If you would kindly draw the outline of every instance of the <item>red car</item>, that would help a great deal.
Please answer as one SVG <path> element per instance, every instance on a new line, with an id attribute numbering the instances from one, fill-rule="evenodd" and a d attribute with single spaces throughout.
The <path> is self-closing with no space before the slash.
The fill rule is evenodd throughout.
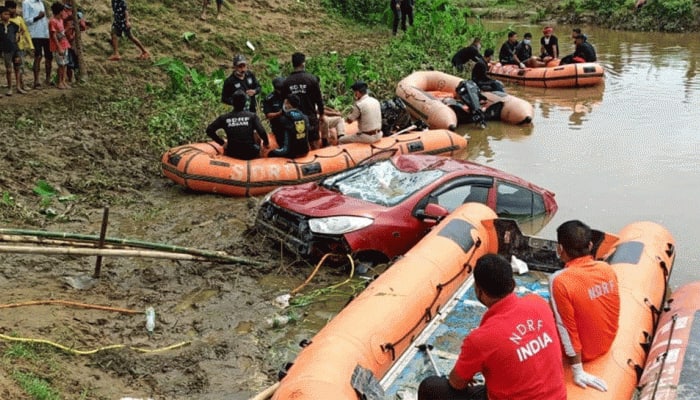
<path id="1" fill-rule="evenodd" d="M 366 164 L 335 174 L 317 182 L 281 187 L 266 196 L 259 210 L 256 221 L 257 230 L 281 241 L 289 248 L 300 255 L 315 258 L 328 253 L 343 255 L 352 254 L 355 260 L 367 266 L 389 261 L 403 254 L 422 238 L 441 219 L 464 202 L 478 202 L 488 205 L 501 217 L 515 218 L 520 221 L 537 220 L 544 225 L 557 211 L 554 193 L 507 173 L 472 162 L 437 156 L 423 155 L 402 155 Z"/>

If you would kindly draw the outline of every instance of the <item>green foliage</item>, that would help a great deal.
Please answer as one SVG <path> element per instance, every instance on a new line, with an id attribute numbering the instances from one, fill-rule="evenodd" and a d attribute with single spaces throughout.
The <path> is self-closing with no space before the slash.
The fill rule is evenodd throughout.
<path id="1" fill-rule="evenodd" d="M 38 360 L 39 356 L 31 345 L 20 342 L 12 343 L 9 347 L 4 353 L 4 358 L 15 359 Z M 12 336 L 17 336 L 13 334 Z"/>
<path id="2" fill-rule="evenodd" d="M 688 26 L 693 23 L 693 0 L 671 0 L 665 1 L 651 0 L 646 3 L 639 13 L 642 17 L 646 17 L 650 19 L 652 29 L 657 29 L 663 31 L 678 32 L 682 31 Z"/>
<path id="3" fill-rule="evenodd" d="M 15 204 L 14 200 L 10 193 L 6 191 L 3 191 L 2 196 L 0 200 L 0 204 L 7 206 L 14 206 Z"/>
<path id="4" fill-rule="evenodd" d="M 321 4 L 328 9 L 333 10 L 351 20 L 367 24 L 375 24 L 385 19 L 384 16 L 387 10 L 391 15 L 390 4 L 389 0 L 343 0 L 339 1 L 333 0 L 321 0 Z"/>
<path id="5" fill-rule="evenodd" d="M 161 58 L 155 64 L 167 74 L 170 79 L 169 84 L 164 88 L 149 88 L 157 97 L 154 107 L 155 111 L 148 122 L 148 130 L 151 143 L 160 150 L 189 142 L 196 141 L 201 135 L 203 128 L 212 118 L 211 114 L 202 113 L 202 110 L 218 110 L 221 88 L 226 72 L 220 69 L 208 75 L 185 65 L 182 61 L 171 58 Z"/>
<path id="6" fill-rule="evenodd" d="M 18 384 L 32 399 L 39 400 L 60 400 L 61 398 L 59 393 L 51 387 L 50 383 L 43 379 L 31 373 L 26 373 L 19 371 L 15 371 L 12 375 L 13 378 Z"/>

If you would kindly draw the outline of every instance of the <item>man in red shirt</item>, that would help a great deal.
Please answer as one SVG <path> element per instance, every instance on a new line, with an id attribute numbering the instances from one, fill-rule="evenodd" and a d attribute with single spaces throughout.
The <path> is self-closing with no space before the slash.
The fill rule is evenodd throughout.
<path id="1" fill-rule="evenodd" d="M 475 329 L 464 339 L 459 357 L 448 377 L 431 376 L 422 381 L 418 390 L 418 400 L 449 400 L 453 399 L 486 400 L 517 400 L 532 399 L 565 400 L 566 394 L 561 349 L 552 312 L 546 301 L 540 297 L 532 294 L 520 297 L 513 293 L 515 286 L 510 263 L 501 256 L 490 254 L 482 257 L 477 261 L 474 272 L 476 298 L 488 308 L 483 316 L 479 327 Z M 474 385 L 473 378 L 478 372 L 483 373 L 486 385 Z"/>
<path id="2" fill-rule="evenodd" d="M 617 333 L 619 321 L 620 302 L 617 275 L 608 263 L 601 261 L 595 261 L 591 253 L 592 245 L 590 228 L 580 221 L 572 220 L 564 223 L 557 228 L 558 250 L 560 258 L 565 264 L 565 268 L 553 274 L 550 278 L 551 301 L 564 351 L 572 368 L 575 383 L 584 388 L 590 386 L 601 391 L 608 391 L 605 381 L 584 371 L 582 363 L 595 359 L 608 351 Z"/>

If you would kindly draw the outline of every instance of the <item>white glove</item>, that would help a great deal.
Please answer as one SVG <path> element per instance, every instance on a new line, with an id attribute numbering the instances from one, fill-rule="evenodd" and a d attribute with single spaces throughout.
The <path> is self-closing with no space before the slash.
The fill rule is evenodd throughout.
<path id="1" fill-rule="evenodd" d="M 581 363 L 577 363 L 572 365 L 573 377 L 575 383 L 579 386 L 585 388 L 589 386 L 603 392 L 607 392 L 607 385 L 605 381 L 599 378 L 584 371 Z"/>
<path id="2" fill-rule="evenodd" d="M 525 68 L 525 67 L 524 63 L 520 62 L 519 67 L 521 68 Z"/>

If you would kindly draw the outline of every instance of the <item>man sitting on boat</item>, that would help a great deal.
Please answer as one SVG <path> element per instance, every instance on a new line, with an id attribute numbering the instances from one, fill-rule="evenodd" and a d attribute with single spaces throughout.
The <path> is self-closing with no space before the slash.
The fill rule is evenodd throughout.
<path id="1" fill-rule="evenodd" d="M 521 68 L 525 68 L 525 64 L 519 59 L 516 53 L 516 48 L 518 44 L 518 40 L 517 33 L 511 30 L 508 34 L 508 38 L 506 42 L 504 42 L 500 49 L 499 54 L 499 59 L 500 63 L 504 65 L 509 64 L 519 65 Z"/>
<path id="2" fill-rule="evenodd" d="M 591 361 L 606 353 L 610 348 L 618 330 L 619 324 L 620 300 L 617 275 L 607 262 L 594 260 L 591 252 L 593 247 L 591 228 L 576 219 L 564 223 L 557 228 L 558 251 L 560 259 L 565 263 L 565 268 L 553 274 L 550 278 L 551 301 L 564 351 L 572 368 L 575 383 L 584 388 L 589 386 L 601 391 L 607 391 L 607 386 L 605 381 L 584 371 L 582 362 Z"/>
<path id="3" fill-rule="evenodd" d="M 383 137 L 381 107 L 379 101 L 368 94 L 368 85 L 362 81 L 357 81 L 351 87 L 356 102 L 353 104 L 351 113 L 347 116 L 345 122 L 349 124 L 354 121 L 358 121 L 358 132 L 354 135 L 346 135 L 338 139 L 341 144 L 354 142 L 361 143 L 374 143 L 378 141 Z"/>
<path id="4" fill-rule="evenodd" d="M 225 155 L 244 160 L 251 160 L 259 157 L 261 149 L 260 144 L 261 139 L 265 148 L 269 148 L 269 142 L 267 134 L 257 114 L 244 109 L 247 101 L 247 96 L 242 90 L 238 90 L 231 95 L 231 100 L 233 107 L 233 111 L 220 116 L 206 128 L 206 132 L 215 142 L 224 147 Z M 226 134 L 227 140 L 222 139 L 217 133 L 218 129 L 223 129 Z"/>
<path id="5" fill-rule="evenodd" d="M 492 400 L 511 400 L 534 399 L 563 400 L 567 397 L 561 354 L 561 347 L 551 309 L 544 299 L 534 294 L 518 297 L 514 292 L 515 285 L 511 264 L 499 255 L 487 254 L 478 259 L 473 272 L 476 298 L 488 308 L 483 316 L 479 327 L 471 331 L 463 341 L 459 357 L 448 377 L 430 376 L 422 381 L 418 390 L 418 400 L 447 399 Z M 486 385 L 474 384 L 474 375 L 480 372 L 484 375 Z"/>
<path id="6" fill-rule="evenodd" d="M 559 57 L 559 53 L 558 40 L 557 36 L 553 35 L 553 28 L 548 26 L 543 29 L 543 35 L 540 40 L 541 47 L 540 56 L 540 60 L 546 63 L 550 61 Z"/>
<path id="7" fill-rule="evenodd" d="M 576 45 L 574 53 L 566 56 L 562 58 L 560 65 L 576 63 L 593 62 L 597 61 L 597 58 L 595 48 L 587 40 L 587 34 L 579 33 L 573 36 L 575 45 Z"/>
<path id="8" fill-rule="evenodd" d="M 489 48 L 485 50 L 483 57 L 479 57 L 475 60 L 476 62 L 472 69 L 471 80 L 475 82 L 481 91 L 501 91 L 505 92 L 505 89 L 503 85 L 500 81 L 492 79 L 488 76 L 489 65 L 495 50 Z"/>
<path id="9" fill-rule="evenodd" d="M 545 63 L 541 61 L 535 56 L 533 56 L 531 43 L 532 41 L 532 34 L 529 32 L 525 33 L 522 41 L 518 43 L 515 49 L 516 54 L 518 59 L 521 63 L 528 67 L 534 68 L 539 67 L 544 67 Z"/>
<path id="10" fill-rule="evenodd" d="M 302 113 L 299 109 L 301 102 L 300 97 L 294 94 L 290 94 L 284 100 L 282 121 L 284 136 L 283 142 L 279 144 L 280 147 L 269 152 L 268 157 L 279 157 L 296 158 L 306 155 L 309 151 L 309 137 L 308 133 L 309 127 L 309 121 L 307 116 Z"/>

